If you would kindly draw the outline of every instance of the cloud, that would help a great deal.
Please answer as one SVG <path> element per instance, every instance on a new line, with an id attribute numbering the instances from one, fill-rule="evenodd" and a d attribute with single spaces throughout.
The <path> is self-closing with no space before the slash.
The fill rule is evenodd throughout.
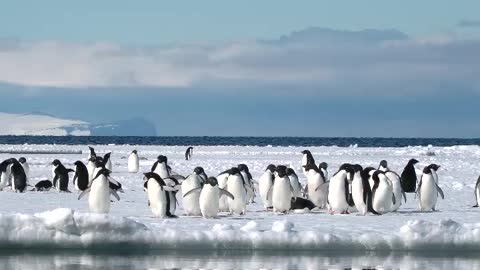
<path id="1" fill-rule="evenodd" d="M 26 42 L 15 40 L 0 40 L 0 82 L 26 86 L 54 87 L 75 89 L 111 87 L 149 87 L 167 90 L 189 88 L 228 90 L 233 89 L 260 89 L 276 91 L 301 90 L 323 95 L 353 95 L 375 96 L 382 95 L 441 94 L 447 91 L 453 91 L 478 89 L 480 79 L 476 72 L 480 67 L 480 62 L 476 57 L 480 52 L 480 40 L 464 40 L 454 36 L 410 37 L 403 33 L 395 30 L 342 31 L 322 28 L 308 28 L 271 40 L 232 41 L 219 44 L 185 44 L 151 47 L 134 47 L 108 43 L 79 44 L 56 41 Z"/>
<path id="2" fill-rule="evenodd" d="M 459 27 L 463 27 L 476 28 L 480 27 L 480 20 L 462 20 L 457 24 Z"/>

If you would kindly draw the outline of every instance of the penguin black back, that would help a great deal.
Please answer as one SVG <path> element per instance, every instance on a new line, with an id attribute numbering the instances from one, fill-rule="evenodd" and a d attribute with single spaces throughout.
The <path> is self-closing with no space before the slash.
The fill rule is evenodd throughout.
<path id="1" fill-rule="evenodd" d="M 79 190 L 83 191 L 88 188 L 89 180 L 89 174 L 86 166 L 81 161 L 77 161 L 74 163 L 76 166 L 75 173 L 73 181 L 75 183 Z"/>
<path id="2" fill-rule="evenodd" d="M 191 147 L 188 147 L 185 153 L 185 158 L 187 161 L 191 159 L 193 152 L 193 147 L 189 146 Z"/>
<path id="3" fill-rule="evenodd" d="M 401 184 L 404 191 L 404 192 L 409 193 L 414 193 L 416 188 L 417 180 L 417 176 L 416 174 L 414 165 L 419 161 L 415 159 L 410 159 L 406 166 L 401 174 Z"/>
<path id="4" fill-rule="evenodd" d="M 69 192 L 68 187 L 69 180 L 69 176 L 68 173 L 71 172 L 75 172 L 74 170 L 65 168 L 63 164 L 58 160 L 57 159 L 52 162 L 52 165 L 56 166 L 54 173 L 55 175 L 53 181 L 53 185 L 60 191 L 62 191 Z"/>
<path id="5" fill-rule="evenodd" d="M 14 186 L 14 190 L 17 192 L 21 192 L 21 193 L 25 191 L 27 184 L 27 179 L 23 166 L 16 160 L 15 159 L 11 168 L 11 172 L 14 178 L 13 184 Z"/>

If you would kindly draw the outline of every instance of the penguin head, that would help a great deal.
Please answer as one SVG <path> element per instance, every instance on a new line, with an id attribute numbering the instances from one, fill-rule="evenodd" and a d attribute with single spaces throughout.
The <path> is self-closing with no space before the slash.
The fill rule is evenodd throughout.
<path id="1" fill-rule="evenodd" d="M 133 150 L 132 153 L 133 154 L 137 154 L 137 150 Z"/>
<path id="2" fill-rule="evenodd" d="M 110 175 L 111 171 L 105 168 L 103 168 L 99 170 L 96 175 L 92 180 L 92 181 L 96 179 L 101 175 L 104 175 L 107 179 Z"/>
<path id="3" fill-rule="evenodd" d="M 240 170 L 236 167 L 233 167 L 228 171 L 229 175 L 233 175 L 240 174 Z"/>
<path id="4" fill-rule="evenodd" d="M 349 164 L 350 163 L 343 163 L 339 168 L 339 170 L 337 171 L 345 170 L 353 165 Z"/>
<path id="5" fill-rule="evenodd" d="M 167 163 L 167 157 L 163 155 L 159 155 L 157 158 L 158 163 Z"/>
<path id="6" fill-rule="evenodd" d="M 276 166 L 273 164 L 269 164 L 266 169 L 267 172 L 267 170 L 270 171 L 272 173 L 276 170 Z"/>
<path id="7" fill-rule="evenodd" d="M 368 180 L 370 177 L 372 172 L 373 175 L 373 173 L 376 169 L 372 167 L 367 167 L 363 169 L 361 175 L 362 175 L 362 179 Z"/>
<path id="8" fill-rule="evenodd" d="M 431 166 L 426 166 L 423 170 L 423 174 L 431 174 L 431 170 L 433 170 L 429 167 Z"/>
<path id="9" fill-rule="evenodd" d="M 80 161 L 77 161 L 73 164 L 77 166 L 83 165 L 84 164 Z"/>
<path id="10" fill-rule="evenodd" d="M 347 165 L 349 166 L 345 166 L 344 169 L 346 171 L 347 175 L 347 180 L 352 181 L 355 173 L 354 166 L 349 164 Z"/>
<path id="11" fill-rule="evenodd" d="M 288 176 L 292 175 L 296 175 L 295 171 L 291 168 L 287 168 L 286 171 L 286 175 Z"/>
<path id="12" fill-rule="evenodd" d="M 328 166 L 329 165 L 325 162 L 321 162 L 318 167 L 322 169 L 327 170 Z"/>
<path id="13" fill-rule="evenodd" d="M 286 176 L 287 175 L 286 171 L 287 167 L 283 165 L 280 165 L 276 167 L 276 173 L 278 176 L 278 177 L 282 178 Z"/>
<path id="14" fill-rule="evenodd" d="M 237 167 L 240 171 L 249 172 L 248 166 L 245 164 L 239 164 Z"/>
<path id="15" fill-rule="evenodd" d="M 360 172 L 364 171 L 363 170 L 362 166 L 358 164 L 354 164 L 356 165 L 353 165 L 353 168 L 355 173 Z"/>
<path id="16" fill-rule="evenodd" d="M 303 150 L 301 153 L 305 155 L 312 155 L 310 151 L 308 150 Z"/>
<path id="17" fill-rule="evenodd" d="M 53 160 L 53 162 L 51 164 L 56 167 L 57 166 L 61 165 L 61 162 L 57 159 Z"/>
<path id="18" fill-rule="evenodd" d="M 148 173 L 144 173 L 144 180 L 147 181 L 152 178 L 158 181 L 163 181 L 159 175 L 157 173 L 153 172 L 146 172 Z"/>
<path id="19" fill-rule="evenodd" d="M 433 170 L 436 171 L 440 168 L 440 165 L 434 164 L 430 164 L 428 167 Z"/>
<path id="20" fill-rule="evenodd" d="M 103 167 L 105 166 L 103 158 L 99 157 L 98 156 L 95 160 L 95 165 L 98 169 L 99 167 Z"/>
<path id="21" fill-rule="evenodd" d="M 388 166 L 388 164 L 386 160 L 382 160 L 379 165 L 379 167 L 387 168 Z"/>
<path id="22" fill-rule="evenodd" d="M 305 171 L 309 172 L 307 171 L 313 170 L 317 172 L 318 172 L 318 169 L 315 164 L 308 164 L 303 166 L 305 170 Z"/>
<path id="23" fill-rule="evenodd" d="M 25 157 L 21 157 L 20 156 L 19 161 L 21 164 L 25 164 L 27 161 Z"/>
<path id="24" fill-rule="evenodd" d="M 373 179 L 374 183 L 378 183 L 380 181 L 380 177 L 383 176 L 385 176 L 383 171 L 377 170 L 372 174 L 372 181 Z"/>
<path id="25" fill-rule="evenodd" d="M 411 158 L 413 159 L 410 159 L 408 163 L 412 165 L 414 165 L 418 163 L 419 161 L 415 159 Z"/>
<path id="26" fill-rule="evenodd" d="M 90 162 L 95 162 L 96 161 L 96 157 L 95 156 L 91 156 L 89 159 Z"/>
<path id="27" fill-rule="evenodd" d="M 194 169 L 194 173 L 197 175 L 200 175 L 204 173 L 204 169 L 201 167 L 197 167 Z"/>
<path id="28" fill-rule="evenodd" d="M 218 182 L 216 178 L 214 177 L 209 177 L 206 182 L 206 183 L 212 185 L 210 186 L 214 186 L 213 187 L 218 185 Z"/>

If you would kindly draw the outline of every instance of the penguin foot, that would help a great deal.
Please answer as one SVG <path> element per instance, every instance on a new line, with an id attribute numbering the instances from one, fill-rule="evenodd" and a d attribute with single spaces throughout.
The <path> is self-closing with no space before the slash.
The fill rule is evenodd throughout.
<path id="1" fill-rule="evenodd" d="M 480 206 L 477 204 L 471 207 L 475 208 L 478 208 Z"/>

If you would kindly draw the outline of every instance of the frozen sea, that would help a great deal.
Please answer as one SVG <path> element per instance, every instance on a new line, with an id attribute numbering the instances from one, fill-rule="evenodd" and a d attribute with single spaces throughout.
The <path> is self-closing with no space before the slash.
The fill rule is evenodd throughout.
<path id="1" fill-rule="evenodd" d="M 119 202 L 115 202 L 109 215 L 89 214 L 86 199 L 77 200 L 78 194 L 71 185 L 73 193 L 41 192 L 30 192 L 19 194 L 6 190 L 0 193 L 0 269 L 345 269 L 349 268 L 358 269 L 372 268 L 381 269 L 480 269 L 480 210 L 472 207 L 475 199 L 473 189 L 480 170 L 480 147 L 474 144 L 433 146 L 429 145 L 392 147 L 388 145 L 368 147 L 353 143 L 337 146 L 281 146 L 265 143 L 258 146 L 238 145 L 206 145 L 196 144 L 192 160 L 184 161 L 184 151 L 189 144 L 176 145 L 90 144 L 100 154 L 112 151 L 113 177 L 124 185 L 124 191 Z M 421 175 L 421 169 L 431 163 L 441 164 L 439 184 L 445 193 L 445 200 L 440 200 L 436 212 L 420 213 L 413 194 L 407 194 L 407 203 L 396 212 L 379 216 L 339 215 L 330 215 L 324 211 L 300 212 L 279 215 L 264 211 L 259 204 L 248 205 L 246 216 L 229 216 L 223 213 L 216 219 L 183 216 L 182 205 L 178 211 L 179 219 L 160 219 L 152 217 L 143 188 L 142 172 L 148 172 L 159 153 L 168 156 L 171 168 L 180 174 L 189 175 L 195 166 L 202 166 L 208 175 L 216 176 L 219 172 L 241 163 L 248 164 L 254 178 L 258 179 L 268 164 L 284 164 L 295 169 L 303 182 L 305 180 L 300 169 L 301 152 L 309 148 L 318 163 L 324 161 L 328 163 L 330 175 L 344 162 L 358 163 L 364 166 L 377 166 L 380 160 L 387 159 L 390 168 L 400 173 L 410 157 L 418 159 L 417 174 Z M 40 180 L 51 179 L 51 161 L 57 157 L 67 167 L 74 168 L 73 163 L 78 160 L 87 161 L 88 144 L 63 143 L 35 144 L 9 143 L 0 146 L 0 159 L 25 156 L 30 164 L 30 182 L 34 184 Z M 139 151 L 141 170 L 136 174 L 127 173 L 127 155 L 133 148 Z"/>

